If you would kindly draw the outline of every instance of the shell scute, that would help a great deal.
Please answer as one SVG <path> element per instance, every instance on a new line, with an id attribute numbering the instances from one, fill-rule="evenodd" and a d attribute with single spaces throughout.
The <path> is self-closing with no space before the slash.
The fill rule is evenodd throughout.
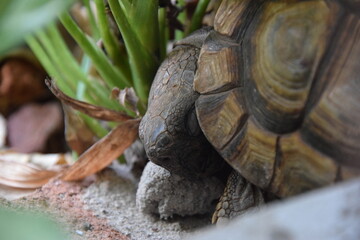
<path id="1" fill-rule="evenodd" d="M 275 165 L 276 149 L 277 135 L 265 129 L 251 116 L 250 116 L 242 128 L 238 129 L 238 131 L 231 141 L 221 150 L 221 154 L 233 168 L 240 172 L 242 176 L 243 176 L 252 183 L 262 188 L 266 189 L 270 183 L 273 175 L 274 163 Z"/>
<path id="2" fill-rule="evenodd" d="M 272 182 L 269 190 L 279 196 L 289 196 L 298 194 L 305 191 L 331 184 L 336 180 L 338 168 L 337 164 L 329 157 L 316 150 L 302 139 L 298 131 L 294 133 L 288 134 L 280 137 L 279 142 L 276 165 Z"/>
<path id="3" fill-rule="evenodd" d="M 197 72 L 194 81 L 194 90 L 202 94 L 227 90 L 241 85 L 240 79 L 241 79 L 240 75 L 242 71 L 241 56 L 239 45 L 227 37 L 222 36 L 213 31 L 208 36 L 200 52 Z"/>
<path id="4" fill-rule="evenodd" d="M 310 91 L 318 66 L 324 55 L 336 25 L 336 11 L 331 9 L 322 1 L 316 1 L 289 3 L 283 2 L 268 2 L 247 31 L 243 48 L 247 58 L 245 68 L 247 70 L 245 78 L 247 98 L 251 106 L 250 110 L 255 117 L 263 126 L 271 131 L 279 133 L 285 133 L 297 130 L 302 122 L 304 111 Z"/>
<path id="5" fill-rule="evenodd" d="M 313 146 L 325 154 L 332 157 L 337 163 L 360 168 L 360 103 L 360 62 L 359 58 L 360 54 L 360 21 L 358 17 L 354 15 L 348 15 L 343 22 L 338 37 L 334 42 L 336 47 L 332 48 L 332 57 L 327 60 L 319 77 L 317 84 L 313 87 L 314 97 L 309 104 L 307 113 L 301 131 L 302 137 Z M 321 97 L 315 97 L 321 94 Z"/>
<path id="6" fill-rule="evenodd" d="M 242 103 L 244 102 L 241 92 L 241 88 L 236 88 L 229 91 L 221 93 L 209 95 L 201 95 L 196 102 L 196 110 L 200 125 L 205 135 L 215 148 L 220 151 L 232 138 L 236 133 L 237 129 L 244 124 L 248 116 L 246 108 Z"/>

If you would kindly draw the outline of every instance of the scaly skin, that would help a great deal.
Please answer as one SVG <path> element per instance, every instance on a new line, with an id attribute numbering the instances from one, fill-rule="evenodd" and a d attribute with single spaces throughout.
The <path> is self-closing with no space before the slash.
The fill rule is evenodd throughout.
<path id="1" fill-rule="evenodd" d="M 218 223 L 222 224 L 235 217 L 243 214 L 251 209 L 252 211 L 263 205 L 264 199 L 263 192 L 257 187 L 249 182 L 244 178 L 237 172 L 233 170 L 228 179 L 227 185 L 221 198 L 220 199 L 212 218 L 212 223 Z"/>
<path id="2" fill-rule="evenodd" d="M 199 94 L 193 90 L 193 81 L 197 66 L 198 57 L 202 43 L 207 32 L 199 33 L 195 38 L 187 38 L 182 42 L 171 52 L 166 60 L 161 65 L 155 78 L 150 92 L 148 110 L 141 122 L 139 130 L 139 135 L 144 144 L 146 152 L 150 160 L 173 173 L 191 178 L 211 175 L 219 171 L 224 164 L 220 157 L 207 141 L 200 128 L 197 121 L 194 104 Z"/>

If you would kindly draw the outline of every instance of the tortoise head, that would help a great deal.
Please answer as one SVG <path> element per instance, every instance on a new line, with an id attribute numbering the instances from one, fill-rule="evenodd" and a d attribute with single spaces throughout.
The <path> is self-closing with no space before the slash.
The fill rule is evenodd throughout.
<path id="1" fill-rule="evenodd" d="M 149 114 L 145 115 L 140 124 L 140 137 L 144 144 L 149 160 L 173 173 L 186 177 L 190 179 L 211 175 L 220 169 L 215 163 L 222 162 L 216 152 L 206 140 L 198 124 L 195 114 L 195 110 L 192 106 L 185 114 L 186 109 L 181 109 L 175 104 L 169 104 L 171 111 L 166 118 Z M 181 117 L 176 115 L 181 113 Z"/>
<path id="2" fill-rule="evenodd" d="M 195 102 L 199 94 L 193 90 L 193 81 L 197 65 L 197 60 L 200 49 L 197 47 L 189 45 L 180 45 L 174 49 L 160 67 L 154 80 L 150 92 L 148 109 L 140 124 L 139 135 L 144 145 L 147 154 L 150 160 L 156 164 L 161 166 L 173 173 L 190 178 L 198 177 L 204 175 L 210 175 L 219 170 L 219 165 L 224 163 L 212 147 L 203 134 L 197 120 L 195 109 Z"/>

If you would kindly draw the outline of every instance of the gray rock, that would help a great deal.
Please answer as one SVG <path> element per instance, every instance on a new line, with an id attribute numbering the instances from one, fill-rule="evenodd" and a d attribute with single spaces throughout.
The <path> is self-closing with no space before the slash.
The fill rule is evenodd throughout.
<path id="1" fill-rule="evenodd" d="M 120 176 L 130 180 L 135 183 L 138 184 L 139 181 L 143 170 L 148 160 L 142 143 L 138 138 L 132 145 L 125 150 L 124 155 L 124 156 L 126 160 L 126 164 L 120 163 L 117 160 L 113 161 L 110 167 L 112 169 Z"/>
<path id="2" fill-rule="evenodd" d="M 220 239 L 227 240 L 237 239 L 260 240 L 306 240 L 310 239 L 323 240 L 360 240 L 360 179 L 346 182 L 320 190 L 316 190 L 306 194 L 276 203 L 262 209 L 258 212 L 242 216 L 231 222 L 226 226 L 214 227 L 200 232 L 188 239 L 195 240 L 216 240 Z"/>
<path id="3" fill-rule="evenodd" d="M 223 192 L 224 186 L 221 181 L 214 177 L 192 181 L 176 175 L 172 174 L 165 169 L 149 162 L 145 168 L 139 184 L 136 196 L 136 203 L 139 209 L 144 213 L 155 214 L 159 215 L 161 219 L 166 219 L 176 215 L 185 216 L 189 215 L 202 214 L 213 212 L 217 200 Z"/>

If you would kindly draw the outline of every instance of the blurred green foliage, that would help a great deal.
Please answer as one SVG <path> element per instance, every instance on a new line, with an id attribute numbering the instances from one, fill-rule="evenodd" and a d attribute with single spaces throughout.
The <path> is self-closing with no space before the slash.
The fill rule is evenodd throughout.
<path id="1" fill-rule="evenodd" d="M 3 240 L 60 240 L 69 239 L 64 232 L 60 230 L 56 223 L 44 216 L 38 214 L 21 212 L 6 209 L 0 209 L 0 239 Z"/>
<path id="2" fill-rule="evenodd" d="M 9 50 L 19 44 L 23 41 L 23 37 L 56 17 L 58 13 L 66 9 L 74 1 L 70 0 L 25 0 L 27 1 L 19 0 L 0 0 L 0 34 L 1 38 L 0 49 L 0 55 L 2 55 Z"/>

